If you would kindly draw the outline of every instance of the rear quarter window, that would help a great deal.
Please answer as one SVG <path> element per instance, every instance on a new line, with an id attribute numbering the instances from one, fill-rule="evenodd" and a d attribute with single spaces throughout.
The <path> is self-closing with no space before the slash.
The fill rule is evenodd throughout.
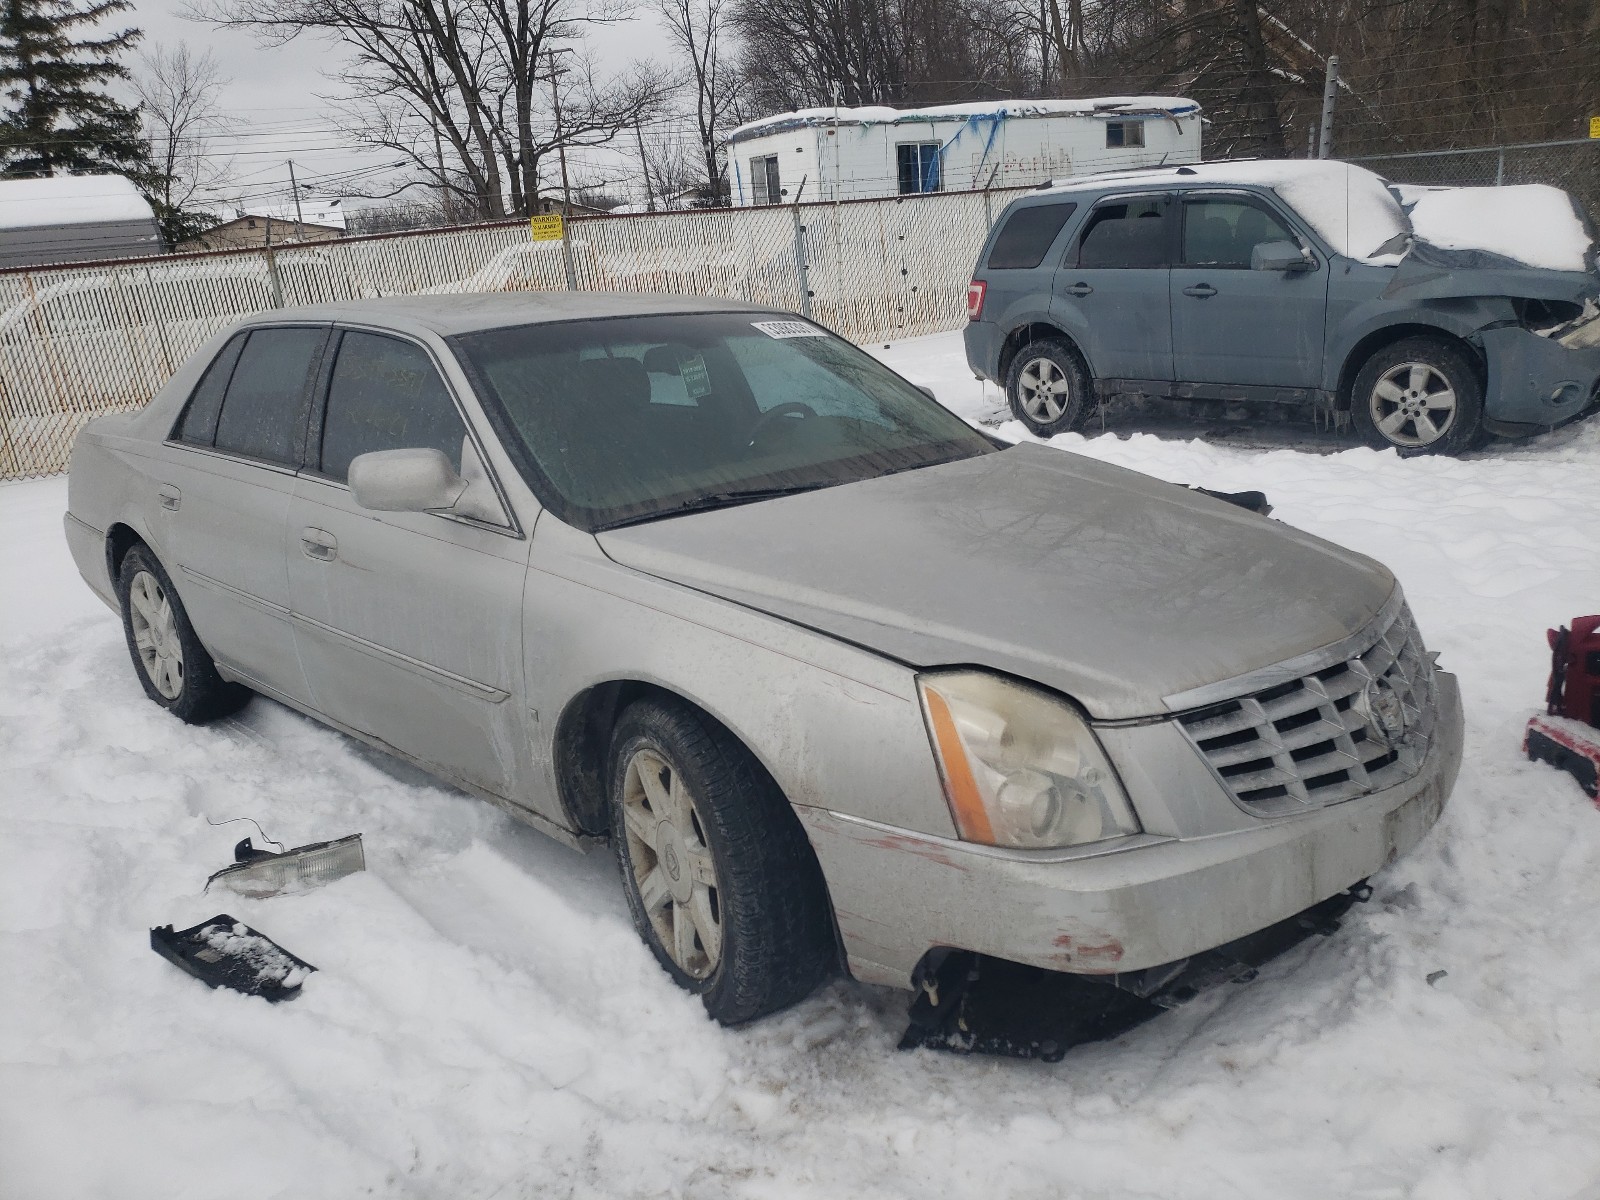
<path id="1" fill-rule="evenodd" d="M 989 269 L 1031 269 L 1040 266 L 1061 229 L 1077 208 L 1075 201 L 1066 203 L 1035 205 L 1019 209 L 1012 213 L 996 238 L 986 264 Z"/>
<path id="2" fill-rule="evenodd" d="M 173 435 L 177 440 L 198 445 L 211 446 L 214 442 L 224 394 L 248 334 L 240 334 L 230 340 L 212 362 L 193 391 Z"/>

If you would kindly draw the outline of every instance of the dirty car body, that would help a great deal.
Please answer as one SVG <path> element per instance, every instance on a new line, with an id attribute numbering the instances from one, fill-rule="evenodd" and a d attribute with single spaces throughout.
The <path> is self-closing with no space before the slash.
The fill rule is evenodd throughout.
<path id="1" fill-rule="evenodd" d="M 859 351 L 793 316 L 718 301 L 565 294 L 370 301 L 264 314 L 212 340 L 142 412 L 92 421 L 73 452 L 66 534 L 83 578 L 113 606 L 128 589 L 129 563 L 157 559 L 217 672 L 471 790 L 570 845 L 616 836 L 617 732 L 639 704 L 667 699 L 730 736 L 770 779 L 825 884 L 829 944 L 855 978 L 907 989 L 931 953 L 955 948 L 1061 972 L 1118 977 L 1173 963 L 1270 925 L 1344 890 L 1415 845 L 1438 817 L 1460 764 L 1462 723 L 1455 681 L 1428 654 L 1392 575 L 1378 563 L 1207 495 L 1073 455 L 984 439 Z M 915 452 L 788 488 L 663 492 L 624 479 L 621 505 L 584 481 L 602 469 L 688 480 L 724 428 L 727 462 L 802 450 L 872 420 L 880 442 L 895 413 L 929 433 Z M 285 429 L 255 429 L 244 451 L 228 413 L 265 363 L 249 346 L 305 347 Z M 441 418 L 388 417 L 380 388 L 422 375 L 446 404 Z M 447 459 L 442 500 L 424 512 L 397 509 L 416 472 Z M 348 362 L 367 398 L 365 425 L 337 426 Z M 512 393 L 537 362 L 561 365 L 573 389 Z M 404 348 L 412 375 L 370 365 L 374 337 Z M 680 982 L 702 986 L 691 937 Z M 870 401 L 889 417 L 851 415 Z"/>
<path id="2" fill-rule="evenodd" d="M 977 262 L 965 338 L 973 373 L 1006 387 L 1011 366 L 1028 345 L 1057 338 L 1083 363 L 1088 405 L 1122 394 L 1199 401 L 1253 401 L 1358 413 L 1367 396 L 1355 394 L 1364 367 L 1397 343 L 1420 338 L 1461 351 L 1481 400 L 1482 431 L 1517 437 L 1559 425 L 1593 408 L 1600 379 L 1600 275 L 1593 229 L 1575 199 L 1551 187 L 1419 189 L 1393 186 L 1352 163 L 1310 162 L 1219 163 L 1063 181 L 1014 201 L 997 222 Z M 1390 439 L 1403 450 L 1427 448 L 1428 438 Z M 1122 211 L 1142 219 L 1106 222 Z"/>

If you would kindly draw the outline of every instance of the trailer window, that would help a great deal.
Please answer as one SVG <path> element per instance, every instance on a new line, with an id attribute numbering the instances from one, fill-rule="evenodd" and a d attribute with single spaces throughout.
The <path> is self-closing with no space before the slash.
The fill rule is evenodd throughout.
<path id="1" fill-rule="evenodd" d="M 1144 146 L 1144 129 L 1143 122 L 1108 122 L 1106 126 L 1106 140 L 1105 144 L 1107 148 L 1131 148 Z"/>
<path id="2" fill-rule="evenodd" d="M 898 190 L 901 195 L 937 192 L 942 190 L 939 152 L 941 143 L 936 142 L 901 143 L 896 145 L 898 176 Z"/>
<path id="3" fill-rule="evenodd" d="M 1031 269 L 1039 266 L 1065 223 L 1075 210 L 1077 203 L 1068 202 L 1027 207 L 1014 211 L 997 236 L 987 262 L 988 269 Z"/>

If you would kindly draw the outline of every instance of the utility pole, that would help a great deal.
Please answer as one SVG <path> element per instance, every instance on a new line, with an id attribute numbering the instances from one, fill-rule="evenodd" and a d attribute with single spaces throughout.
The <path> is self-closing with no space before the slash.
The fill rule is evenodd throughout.
<path id="1" fill-rule="evenodd" d="M 555 62 L 558 53 L 573 53 L 570 47 L 548 50 L 547 59 L 551 76 L 555 131 L 561 175 L 563 200 L 562 229 L 563 257 L 569 290 L 576 290 L 576 279 L 570 244 L 569 227 L 571 212 L 570 187 L 561 128 L 558 79 Z"/>
<path id="2" fill-rule="evenodd" d="M 296 242 L 304 242 L 303 221 L 294 167 L 292 160 L 287 160 L 288 167 L 291 183 L 291 189 L 296 215 Z"/>
<path id="3" fill-rule="evenodd" d="M 1335 103 L 1339 81 L 1339 60 L 1337 56 L 1330 56 L 1327 61 L 1317 158 L 1324 159 L 1331 157 L 1333 137 L 1333 119 Z"/>
<path id="4" fill-rule="evenodd" d="M 634 123 L 641 165 L 647 197 L 647 211 L 652 213 L 656 212 L 656 207 L 651 184 L 649 167 L 642 138 L 642 131 L 640 121 L 636 118 Z"/>

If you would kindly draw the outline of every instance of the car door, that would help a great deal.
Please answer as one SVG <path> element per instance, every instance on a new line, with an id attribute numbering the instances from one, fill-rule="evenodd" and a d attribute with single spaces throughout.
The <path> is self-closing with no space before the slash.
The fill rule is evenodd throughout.
<path id="1" fill-rule="evenodd" d="M 174 430 L 160 468 L 152 530 L 200 638 L 223 667 L 263 693 L 305 705 L 310 694 L 295 651 L 286 565 L 286 530 L 295 477 L 303 453 L 310 393 L 329 331 L 327 324 L 256 327 L 234 337 L 222 350 L 199 382 Z"/>
<path id="2" fill-rule="evenodd" d="M 1187 193 L 1181 200 L 1181 250 L 1169 283 L 1176 379 L 1186 382 L 1302 388 L 1316 387 L 1320 382 L 1329 272 L 1325 260 L 1315 255 L 1308 270 L 1252 270 L 1252 249 L 1272 241 L 1306 246 L 1286 216 L 1259 195 L 1238 193 Z"/>
<path id="3" fill-rule="evenodd" d="M 1160 193 L 1106 197 L 1095 204 L 1055 278 L 1051 311 L 1065 328 L 1079 339 L 1095 378 L 1153 382 L 1161 393 L 1174 378 L 1168 288 L 1173 237 L 1171 196 Z"/>
<path id="4" fill-rule="evenodd" d="M 386 743 L 441 774 L 503 796 L 514 796 L 528 769 L 527 723 L 523 705 L 521 607 L 529 548 L 496 484 L 499 514 L 481 519 L 442 513 L 376 512 L 358 506 L 345 480 L 352 458 L 374 450 L 439 448 L 466 477 L 488 475 L 477 442 L 433 354 L 420 342 L 388 333 L 346 327 L 335 332 L 313 417 L 306 468 L 297 483 L 290 510 L 289 582 L 298 644 L 316 708 L 336 723 Z"/>

